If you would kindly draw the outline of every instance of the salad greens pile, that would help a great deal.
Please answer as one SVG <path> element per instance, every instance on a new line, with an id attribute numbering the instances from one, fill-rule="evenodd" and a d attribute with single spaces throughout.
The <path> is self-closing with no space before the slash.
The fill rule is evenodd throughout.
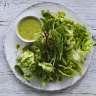
<path id="1" fill-rule="evenodd" d="M 90 51 L 94 43 L 92 39 L 91 38 L 89 31 L 85 28 L 85 26 L 79 23 L 76 23 L 72 20 L 67 18 L 65 13 L 61 11 L 57 12 L 58 13 L 53 13 L 48 10 L 42 10 L 41 13 L 43 17 L 41 19 L 42 23 L 43 23 L 41 31 L 36 35 L 35 42 L 31 43 L 32 44 L 27 45 L 23 48 L 23 52 L 22 56 L 17 57 L 17 63 L 18 63 L 15 67 L 16 71 L 20 74 L 20 70 L 21 71 L 21 75 L 27 80 L 31 80 L 33 77 L 37 77 L 41 82 L 42 86 L 45 86 L 47 82 L 53 82 L 60 81 L 65 77 L 71 77 L 75 76 L 80 73 L 83 74 L 83 66 L 86 56 Z"/>

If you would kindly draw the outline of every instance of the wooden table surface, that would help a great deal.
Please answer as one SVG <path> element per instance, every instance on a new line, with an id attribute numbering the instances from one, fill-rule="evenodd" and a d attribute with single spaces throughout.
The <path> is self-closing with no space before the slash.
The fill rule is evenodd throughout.
<path id="1" fill-rule="evenodd" d="M 95 45 L 93 52 L 90 66 L 87 72 L 83 78 L 77 83 L 71 87 L 65 90 L 61 90 L 56 92 L 43 92 L 35 90 L 25 85 L 18 80 L 17 79 L 11 70 L 7 62 L 5 57 L 3 45 L 4 43 L 4 39 L 7 33 L 6 34 L 6 29 L 14 20 L 19 13 L 28 7 L 39 2 L 45 1 L 46 2 L 50 1 L 51 2 L 56 2 L 62 4 L 63 4 L 69 7 L 79 15 L 80 17 L 90 30 L 90 31 L 94 36 L 96 33 L 96 0 L 0 0 L 0 96 L 96 96 L 96 54 L 96 50 Z"/>

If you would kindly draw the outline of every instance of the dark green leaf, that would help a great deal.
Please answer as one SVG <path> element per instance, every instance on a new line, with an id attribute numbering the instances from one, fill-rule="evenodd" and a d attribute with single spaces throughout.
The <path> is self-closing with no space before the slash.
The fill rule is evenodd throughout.
<path id="1" fill-rule="evenodd" d="M 19 75 L 23 76 L 24 74 L 24 73 L 20 66 L 19 65 L 15 65 L 15 70 Z"/>

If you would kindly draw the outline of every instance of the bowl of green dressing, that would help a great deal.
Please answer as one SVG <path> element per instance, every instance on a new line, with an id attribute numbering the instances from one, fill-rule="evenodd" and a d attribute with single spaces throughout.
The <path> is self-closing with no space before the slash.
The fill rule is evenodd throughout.
<path id="1" fill-rule="evenodd" d="M 36 18 L 38 17 L 32 16 L 27 16 L 25 17 L 24 17 L 18 22 L 17 27 L 17 32 L 16 32 L 18 36 L 22 41 L 27 42 L 34 42 L 35 40 L 36 34 L 39 32 L 41 32 L 42 25 L 40 19 Z"/>

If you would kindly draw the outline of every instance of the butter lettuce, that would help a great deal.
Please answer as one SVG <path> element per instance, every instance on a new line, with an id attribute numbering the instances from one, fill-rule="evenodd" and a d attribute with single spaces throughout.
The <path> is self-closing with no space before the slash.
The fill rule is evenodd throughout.
<path id="1" fill-rule="evenodd" d="M 41 66 L 43 70 L 50 72 L 54 71 L 54 67 L 51 63 L 47 63 L 43 62 L 44 63 L 39 63 L 38 66 Z"/>

